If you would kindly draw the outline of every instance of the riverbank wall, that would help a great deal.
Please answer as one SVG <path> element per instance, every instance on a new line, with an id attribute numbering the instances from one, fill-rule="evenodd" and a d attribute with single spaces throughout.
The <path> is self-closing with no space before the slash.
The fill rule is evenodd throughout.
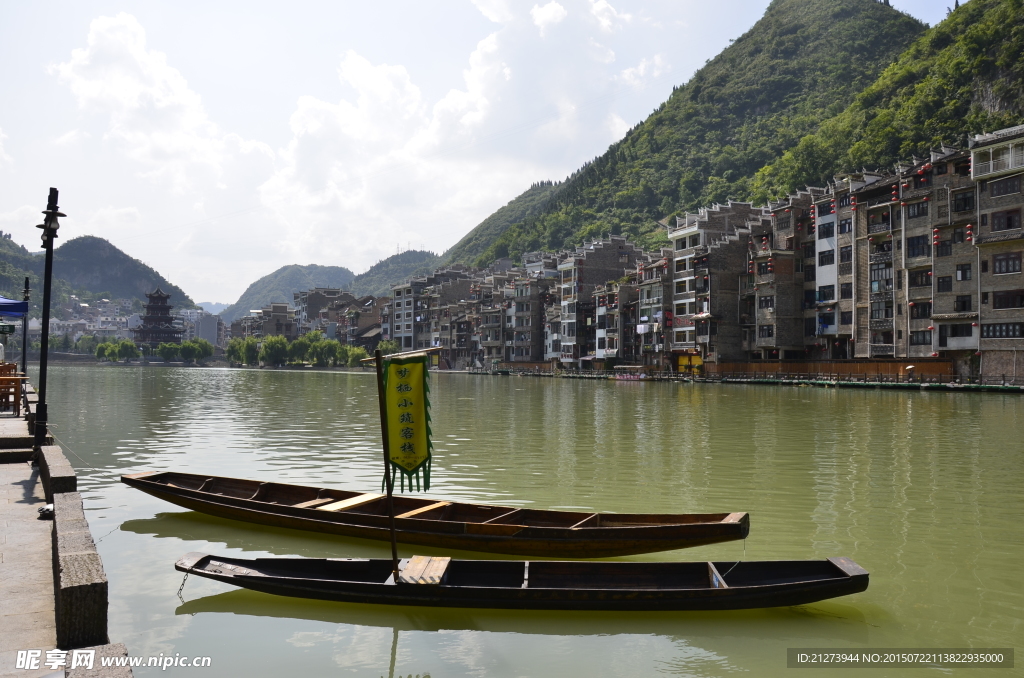
<path id="1" fill-rule="evenodd" d="M 0 675 L 43 676 L 63 675 L 75 678 L 97 677 L 124 678 L 133 675 L 129 667 L 102 667 L 102 657 L 127 657 L 125 645 L 110 642 L 107 629 L 108 581 L 84 512 L 75 470 L 51 437 L 36 447 L 32 434 L 37 397 L 31 386 L 26 383 L 20 413 L 0 411 L 0 595 Z"/>

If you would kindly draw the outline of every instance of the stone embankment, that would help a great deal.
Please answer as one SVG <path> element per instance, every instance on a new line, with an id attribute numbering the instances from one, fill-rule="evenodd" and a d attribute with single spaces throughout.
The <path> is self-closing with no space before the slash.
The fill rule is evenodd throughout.
<path id="1" fill-rule="evenodd" d="M 130 667 L 101 668 L 101 657 L 127 656 L 125 645 L 109 643 L 107 628 L 108 582 L 84 512 L 75 471 L 59 447 L 49 437 L 41 447 L 35 447 L 30 431 L 34 424 L 35 394 L 27 385 L 21 415 L 0 411 L 0 676 L 43 676 L 64 675 L 76 678 L 94 677 L 119 678 L 132 676 Z M 74 650 L 95 650 L 92 668 L 70 668 Z M 34 668 L 18 667 L 20 651 L 23 663 L 35 664 Z M 41 651 L 26 663 L 26 652 Z M 39 511 L 52 504 L 52 513 Z M 55 662 L 63 657 L 64 665 Z"/>

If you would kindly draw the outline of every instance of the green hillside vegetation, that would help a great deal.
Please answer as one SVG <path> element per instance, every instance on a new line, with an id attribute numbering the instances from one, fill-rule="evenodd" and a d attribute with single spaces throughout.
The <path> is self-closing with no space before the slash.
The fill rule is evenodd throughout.
<path id="1" fill-rule="evenodd" d="M 478 266 L 502 256 L 518 256 L 529 250 L 555 250 L 607 234 L 624 234 L 648 248 L 665 244 L 664 231 L 655 222 L 668 215 L 733 198 L 749 197 L 755 173 L 843 110 L 927 29 L 924 24 L 876 0 L 773 0 L 762 19 L 675 91 L 661 107 L 603 154 L 554 188 L 541 215 L 512 225 L 476 259 Z"/>
<path id="2" fill-rule="evenodd" d="M 822 124 L 818 132 L 804 137 L 796 146 L 758 172 L 751 195 L 760 202 L 806 185 L 821 185 L 839 171 L 886 167 L 915 155 L 923 157 L 943 143 L 965 148 L 968 134 L 985 132 L 1024 123 L 1024 3 L 1020 0 L 970 0 L 919 39 L 842 113 Z"/>
<path id="3" fill-rule="evenodd" d="M 543 181 L 534 184 L 526 191 L 488 217 L 440 257 L 443 263 L 455 263 L 472 264 L 512 225 L 537 216 L 549 203 L 559 184 L 549 181 Z"/>
<path id="4" fill-rule="evenodd" d="M 368 295 L 381 296 L 389 295 L 391 286 L 414 277 L 426 275 L 442 264 L 442 260 L 437 255 L 431 252 L 419 250 L 409 250 L 380 261 L 365 272 L 355 277 L 350 290 L 358 296 Z"/>
<path id="5" fill-rule="evenodd" d="M 226 322 L 248 314 L 249 310 L 262 308 L 274 302 L 284 302 L 293 305 L 293 292 L 311 289 L 315 287 L 327 287 L 349 289 L 355 275 L 348 269 L 340 266 L 303 265 L 293 264 L 282 267 L 252 283 L 235 303 L 223 310 L 219 316 Z"/>
<path id="6" fill-rule="evenodd" d="M 169 282 L 155 270 L 138 260 L 132 258 L 104 239 L 91 236 L 82 236 L 62 243 L 54 252 L 52 304 L 58 306 L 67 302 L 73 293 L 85 302 L 101 298 L 129 298 L 145 301 L 145 294 L 159 287 L 172 296 L 171 303 L 178 307 L 191 308 L 195 304 L 179 287 Z M 42 296 L 42 278 L 45 262 L 41 253 L 32 254 L 24 247 L 6 238 L 0 238 L 0 295 L 14 299 L 22 299 L 25 275 L 30 278 L 31 295 L 30 314 L 38 317 Z"/>

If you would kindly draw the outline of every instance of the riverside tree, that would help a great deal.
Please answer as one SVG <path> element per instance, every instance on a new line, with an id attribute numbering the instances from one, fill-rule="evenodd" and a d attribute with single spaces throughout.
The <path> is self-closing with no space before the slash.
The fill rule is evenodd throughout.
<path id="1" fill-rule="evenodd" d="M 178 344 L 164 342 L 158 345 L 156 353 L 166 362 L 170 362 L 178 356 L 180 348 Z"/>
<path id="2" fill-rule="evenodd" d="M 309 340 L 304 337 L 300 337 L 291 343 L 288 348 L 288 357 L 291 362 L 296 363 L 302 363 L 306 361 L 311 344 Z"/>
<path id="3" fill-rule="evenodd" d="M 244 349 L 244 340 L 238 337 L 230 339 L 225 351 L 225 354 L 230 363 L 238 363 L 240 364 L 245 362 Z"/>
<path id="4" fill-rule="evenodd" d="M 271 336 L 264 339 L 259 355 L 259 359 L 265 364 L 277 366 L 281 366 L 286 362 L 289 352 L 289 347 L 287 339 L 282 336 Z"/>
<path id="5" fill-rule="evenodd" d="M 360 365 L 360 361 L 368 357 L 367 351 L 361 347 L 350 347 L 348 353 L 348 365 L 351 367 L 355 367 Z"/>
<path id="6" fill-rule="evenodd" d="M 134 358 L 138 358 L 140 356 L 140 352 L 133 340 L 124 339 L 116 345 L 116 354 L 118 358 L 127 362 Z"/>
<path id="7" fill-rule="evenodd" d="M 245 364 L 252 366 L 256 365 L 258 363 L 260 350 L 258 341 L 253 337 L 248 337 L 243 340 L 242 352 Z"/>
<path id="8" fill-rule="evenodd" d="M 377 349 L 381 351 L 382 355 L 388 355 L 400 352 L 400 347 L 397 341 L 391 340 L 382 340 L 377 344 Z"/>

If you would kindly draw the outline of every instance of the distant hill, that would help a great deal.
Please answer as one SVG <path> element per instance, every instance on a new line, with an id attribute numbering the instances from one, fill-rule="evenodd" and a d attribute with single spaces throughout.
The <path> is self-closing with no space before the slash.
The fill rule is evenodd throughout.
<path id="1" fill-rule="evenodd" d="M 442 263 L 441 258 L 431 252 L 418 250 L 409 250 L 380 261 L 365 272 L 355 277 L 352 286 L 351 291 L 358 296 L 367 295 L 382 296 L 390 294 L 391 286 L 413 277 L 429 274 Z"/>
<path id="2" fill-rule="evenodd" d="M 317 287 L 329 287 L 349 289 L 355 276 L 349 269 L 337 266 L 305 265 L 292 264 L 282 267 L 250 284 L 237 301 L 223 310 L 220 314 L 223 320 L 227 322 L 248 314 L 249 310 L 262 308 L 273 302 L 286 302 L 291 305 L 293 301 L 293 293 Z"/>
<path id="3" fill-rule="evenodd" d="M 197 306 L 203 308 L 205 311 L 214 315 L 218 315 L 223 310 L 229 306 L 230 304 L 214 302 L 197 302 Z"/>
<path id="4" fill-rule="evenodd" d="M 656 221 L 666 216 L 718 202 L 750 197 L 755 173 L 848 106 L 860 92 L 873 83 L 927 28 L 923 23 L 876 0 L 773 0 L 760 20 L 674 92 L 651 116 L 628 132 L 624 138 L 552 189 L 541 212 L 507 227 L 474 262 L 481 266 L 502 256 L 517 257 L 530 250 L 556 250 L 607 234 L 623 234 L 649 249 L 668 242 Z M 501 209 L 515 210 L 517 200 Z"/>
<path id="5" fill-rule="evenodd" d="M 188 308 L 193 307 L 193 302 L 183 290 L 169 281 L 149 266 L 131 257 L 104 239 L 91 236 L 82 236 L 63 243 L 54 250 L 52 305 L 57 306 L 66 302 L 70 295 L 77 292 L 97 296 L 146 300 L 145 294 L 159 287 L 170 295 L 172 306 Z M 42 281 L 44 259 L 41 253 L 30 253 L 27 249 L 7 238 L 0 238 L 0 295 L 14 299 L 22 299 L 25 275 L 30 278 L 32 300 L 30 308 L 33 313 L 38 313 L 42 296 Z"/>

